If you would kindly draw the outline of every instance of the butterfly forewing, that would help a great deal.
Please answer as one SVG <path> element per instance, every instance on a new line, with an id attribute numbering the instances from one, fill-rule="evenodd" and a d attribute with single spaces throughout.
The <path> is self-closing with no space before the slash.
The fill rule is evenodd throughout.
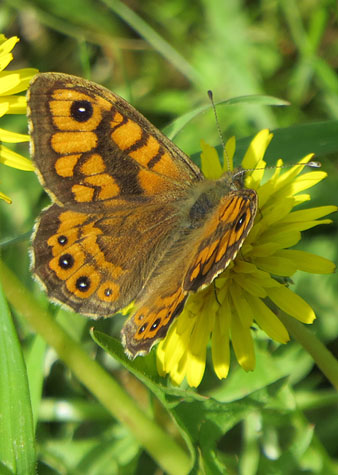
<path id="1" fill-rule="evenodd" d="M 78 208 L 82 211 L 92 212 L 98 209 L 123 206 L 126 200 L 134 202 L 162 199 L 168 194 L 177 195 L 191 183 L 203 179 L 200 171 L 193 162 L 126 101 L 99 85 L 79 78 L 57 73 L 38 74 L 31 84 L 28 95 L 28 112 L 32 145 L 32 155 L 35 162 L 40 180 L 52 197 L 69 208 Z"/>

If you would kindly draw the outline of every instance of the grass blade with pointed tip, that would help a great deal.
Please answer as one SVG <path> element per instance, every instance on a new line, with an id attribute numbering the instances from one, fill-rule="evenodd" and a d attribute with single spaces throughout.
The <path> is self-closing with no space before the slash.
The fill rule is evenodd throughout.
<path id="1" fill-rule="evenodd" d="M 225 106 L 244 103 L 257 105 L 280 106 L 285 106 L 289 105 L 289 102 L 272 96 L 264 95 L 246 95 L 228 99 L 215 103 L 216 106 Z M 181 116 L 175 120 L 163 129 L 163 133 L 167 136 L 172 140 L 187 124 L 200 114 L 211 108 L 212 108 L 212 104 L 211 103 L 198 107 L 191 111 Z"/>
<path id="2" fill-rule="evenodd" d="M 0 287 L 0 315 L 1 321 L 0 344 L 0 359 L 1 363 L 0 382 L 0 403 L 1 425 L 0 450 L 0 458 L 2 465 L 6 467 L 13 473 L 20 475 L 27 475 L 35 473 L 35 447 L 33 421 L 32 414 L 26 369 L 18 338 L 16 332 L 5 298 Z M 6 470 L 1 467 L 1 474 Z"/>

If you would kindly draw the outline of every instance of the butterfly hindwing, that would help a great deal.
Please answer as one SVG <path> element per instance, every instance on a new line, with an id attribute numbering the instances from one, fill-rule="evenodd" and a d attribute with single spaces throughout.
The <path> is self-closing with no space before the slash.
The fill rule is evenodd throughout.
<path id="1" fill-rule="evenodd" d="M 170 204 L 142 206 L 138 211 L 135 207 L 117 210 L 114 214 L 89 214 L 62 208 L 55 204 L 43 212 L 37 224 L 33 240 L 33 257 L 32 268 L 38 279 L 47 290 L 49 296 L 54 300 L 64 304 L 82 314 L 92 316 L 107 316 L 111 315 L 137 297 L 149 276 L 157 265 L 159 258 L 171 244 L 178 225 L 178 218 Z M 145 248 L 144 243 L 152 241 L 151 249 Z M 170 227 L 170 232 L 162 226 L 164 220 Z M 136 211 L 139 219 L 135 222 L 134 216 Z"/>

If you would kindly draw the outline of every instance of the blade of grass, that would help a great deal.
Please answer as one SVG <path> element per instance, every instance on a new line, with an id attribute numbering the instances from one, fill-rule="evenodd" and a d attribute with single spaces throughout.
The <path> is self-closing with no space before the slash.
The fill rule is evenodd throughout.
<path id="1" fill-rule="evenodd" d="M 109 9 L 119 16 L 137 32 L 156 50 L 162 55 L 182 73 L 186 77 L 193 83 L 198 84 L 201 82 L 198 72 L 166 41 L 152 28 L 125 4 L 117 0 L 103 0 Z"/>
<path id="2" fill-rule="evenodd" d="M 39 410 L 41 402 L 42 388 L 43 384 L 44 372 L 44 365 L 46 348 L 46 344 L 44 340 L 38 335 L 36 335 L 33 340 L 27 355 L 26 358 L 27 372 L 28 378 L 31 397 L 31 401 L 33 416 L 34 424 L 35 428 L 38 421 Z"/>
<path id="3" fill-rule="evenodd" d="M 114 417 L 127 426 L 132 433 L 163 470 L 171 474 L 187 474 L 190 464 L 189 457 L 180 446 L 138 407 L 136 403 L 98 363 L 90 358 L 80 345 L 70 337 L 46 310 L 41 309 L 39 305 L 11 271 L 0 260 L 0 279 L 2 280 L 6 296 L 18 313 L 24 316 L 33 328 L 55 349 L 59 356 L 67 365 L 75 375 Z"/>
<path id="4" fill-rule="evenodd" d="M 35 446 L 33 422 L 26 369 L 20 345 L 12 319 L 0 284 L 0 315 L 1 321 L 0 344 L 0 359 L 1 363 L 0 382 L 0 410 L 1 426 L 0 449 L 0 459 L 2 464 L 10 469 L 11 473 L 22 475 L 35 474 Z"/>
<path id="5" fill-rule="evenodd" d="M 312 357 L 324 374 L 334 387 L 338 390 L 338 362 L 334 357 L 318 338 L 300 322 L 286 314 L 280 314 L 279 317 L 282 322 L 286 327 L 289 332 L 303 347 Z"/>

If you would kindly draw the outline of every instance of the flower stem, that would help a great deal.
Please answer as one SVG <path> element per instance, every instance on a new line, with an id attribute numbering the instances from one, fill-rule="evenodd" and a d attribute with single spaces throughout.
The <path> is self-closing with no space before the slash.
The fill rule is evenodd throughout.
<path id="1" fill-rule="evenodd" d="M 316 336 L 316 335 L 307 329 L 304 324 L 300 323 L 295 319 L 286 314 L 282 314 L 278 316 L 289 332 L 303 347 L 312 357 L 317 365 L 336 389 L 338 390 L 338 362 L 330 352 Z"/>
<path id="2" fill-rule="evenodd" d="M 96 361 L 92 360 L 77 342 L 71 338 L 46 310 L 42 309 L 30 293 L 1 260 L 0 262 L 0 277 L 7 297 L 17 312 L 24 316 L 29 323 L 45 340 L 51 346 L 56 350 L 59 356 L 73 372 L 76 376 L 115 418 L 128 427 L 135 437 L 165 472 L 172 474 L 188 474 L 190 463 L 188 455 L 178 444 L 138 407 L 136 403 L 105 370 Z"/>

